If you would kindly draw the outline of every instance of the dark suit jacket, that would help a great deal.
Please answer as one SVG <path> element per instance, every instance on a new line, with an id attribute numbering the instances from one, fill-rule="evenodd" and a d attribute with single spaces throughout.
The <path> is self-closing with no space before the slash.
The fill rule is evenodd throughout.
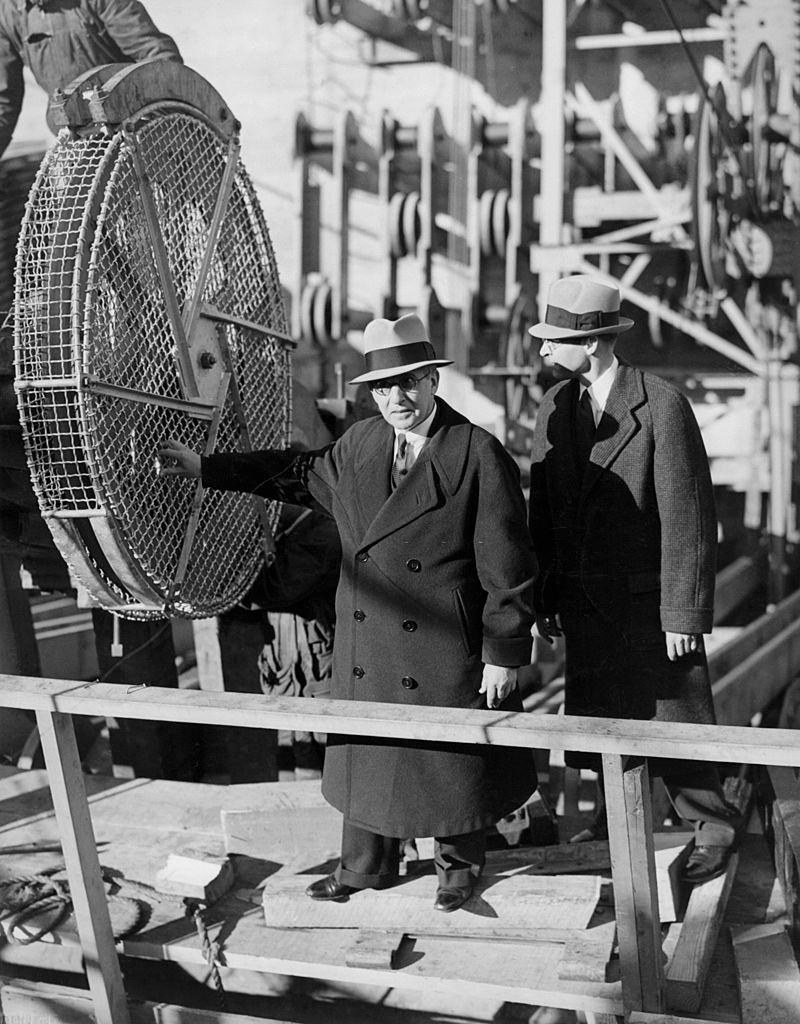
<path id="1" fill-rule="evenodd" d="M 575 462 L 571 428 L 572 407 L 579 386 L 575 380 L 561 383 L 545 394 L 533 438 L 530 515 L 531 527 L 540 568 L 536 599 L 539 611 L 556 611 L 559 578 L 565 573 L 576 574 L 588 598 L 600 613 L 616 621 L 628 603 L 626 594 L 658 592 L 661 630 L 676 632 L 711 632 L 716 562 L 716 516 L 708 462 L 700 432 L 688 401 L 671 383 L 621 363 L 597 432 L 588 470 L 581 475 Z"/>
<path id="2" fill-rule="evenodd" d="M 342 543 L 342 568 L 336 603 L 336 629 L 331 697 L 439 707 L 485 708 L 485 698 L 479 692 L 484 662 L 515 667 L 530 662 L 535 564 L 517 466 L 495 438 L 439 400 L 430 437 L 402 485 L 392 492 L 389 484 L 395 432 L 380 416 L 356 423 L 332 446 L 313 452 L 262 452 L 211 456 L 203 460 L 204 484 L 320 507 L 335 519 Z M 529 752 L 439 743 L 420 744 L 386 739 L 362 740 L 331 736 L 325 758 L 323 793 L 354 823 L 389 836 L 457 835 L 493 823 L 526 800 L 536 784 Z M 522 709 L 518 693 L 503 704 L 509 711 Z"/>
<path id="3" fill-rule="evenodd" d="M 582 473 L 577 464 L 571 425 L 578 381 L 564 381 L 545 395 L 534 432 L 531 480 L 530 522 L 540 568 L 535 597 L 539 613 L 560 612 L 565 623 L 567 657 L 566 706 L 567 713 L 684 721 L 714 721 L 705 657 L 701 654 L 673 663 L 666 656 L 664 632 L 711 632 L 716 559 L 716 519 L 709 467 L 700 432 L 688 401 L 671 383 L 621 363 L 596 434 L 588 468 Z"/>

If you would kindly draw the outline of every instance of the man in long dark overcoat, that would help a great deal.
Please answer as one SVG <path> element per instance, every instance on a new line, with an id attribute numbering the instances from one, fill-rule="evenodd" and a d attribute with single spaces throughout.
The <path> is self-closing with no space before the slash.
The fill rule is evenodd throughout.
<path id="1" fill-rule="evenodd" d="M 620 362 L 613 352 L 617 336 L 634 322 L 620 316 L 619 290 L 583 275 L 558 280 L 550 290 L 545 320 L 530 329 L 559 382 L 547 392 L 537 417 L 532 448 L 530 522 L 540 569 L 536 587 L 537 629 L 547 640 L 563 633 L 566 649 L 565 712 L 575 715 L 704 723 L 715 722 L 703 635 L 712 631 L 717 529 L 709 467 L 700 432 L 688 401 L 672 384 Z M 735 837 L 732 812 L 722 796 L 716 767 L 707 763 L 651 762 L 651 772 L 662 775 L 677 813 L 695 824 L 695 845 L 685 868 L 686 880 L 698 882 L 723 872 Z M 570 752 L 566 764 L 598 769 L 598 756 Z M 582 838 L 596 838 L 608 833 L 602 804 L 595 822 Z"/>
<path id="2" fill-rule="evenodd" d="M 332 698 L 419 706 L 522 710 L 516 679 L 517 668 L 531 661 L 535 562 L 517 466 L 496 439 L 437 398 L 438 366 L 449 361 L 437 359 L 421 319 L 412 313 L 395 321 L 377 319 L 363 333 L 367 371 L 352 382 L 368 382 L 381 415 L 355 423 L 335 444 L 313 452 L 272 451 L 199 457 L 175 441 L 165 445 L 160 453 L 176 474 L 201 475 L 205 486 L 248 492 L 320 508 L 335 519 L 342 543 L 342 570 L 337 593 Z M 483 866 L 486 828 L 527 801 L 537 783 L 530 750 L 330 735 L 324 763 L 323 794 L 344 816 L 341 863 L 334 874 L 309 886 L 308 893 L 314 899 L 342 899 L 359 889 L 389 885 L 396 878 L 400 838 L 434 836 L 438 887 L 435 908 L 450 912 L 465 903 Z"/>

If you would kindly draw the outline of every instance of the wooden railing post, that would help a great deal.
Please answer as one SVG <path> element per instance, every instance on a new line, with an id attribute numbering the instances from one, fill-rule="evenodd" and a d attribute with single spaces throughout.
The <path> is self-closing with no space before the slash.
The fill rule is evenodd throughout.
<path id="1" fill-rule="evenodd" d="M 638 1010 L 656 1013 L 665 1011 L 665 982 L 654 858 L 651 795 L 647 763 L 639 761 L 632 767 L 625 767 L 626 759 L 618 755 L 603 754 L 603 769 L 620 959 L 623 997 L 626 1012 Z"/>
<path id="2" fill-rule="evenodd" d="M 36 716 L 69 882 L 74 911 L 84 958 L 84 966 L 93 1002 L 96 1024 L 129 1024 L 129 1015 L 122 977 L 111 926 L 71 714 L 37 710 Z"/>

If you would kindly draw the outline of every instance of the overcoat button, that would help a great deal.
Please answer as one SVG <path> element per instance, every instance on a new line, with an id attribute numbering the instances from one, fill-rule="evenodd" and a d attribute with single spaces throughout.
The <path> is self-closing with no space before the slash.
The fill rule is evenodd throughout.
<path id="1" fill-rule="evenodd" d="M 407 632 L 414 632 L 417 628 L 417 622 L 413 620 L 407 619 L 402 622 L 402 628 Z"/>
<path id="2" fill-rule="evenodd" d="M 404 676 L 401 681 L 401 685 L 405 688 L 411 690 L 417 688 L 418 684 L 416 680 L 412 677 Z"/>
<path id="3" fill-rule="evenodd" d="M 355 678 L 360 679 L 365 675 L 365 670 L 360 666 L 355 666 L 352 671 L 352 674 Z"/>
<path id="4" fill-rule="evenodd" d="M 421 571 L 422 567 L 420 560 L 412 559 L 407 560 L 406 565 L 407 569 L 412 572 L 417 573 Z"/>
<path id="5" fill-rule="evenodd" d="M 366 552 L 360 552 L 357 556 L 358 561 L 363 563 L 369 560 L 369 554 Z"/>
<path id="6" fill-rule="evenodd" d="M 354 619 L 358 622 L 362 622 L 366 619 L 366 614 L 362 609 L 357 609 L 354 613 Z"/>

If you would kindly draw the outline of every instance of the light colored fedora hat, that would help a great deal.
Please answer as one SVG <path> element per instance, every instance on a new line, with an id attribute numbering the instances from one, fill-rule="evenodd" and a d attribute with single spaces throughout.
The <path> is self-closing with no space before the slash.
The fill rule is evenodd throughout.
<path id="1" fill-rule="evenodd" d="M 423 322 L 417 314 L 407 314 L 394 321 L 380 318 L 374 320 L 367 324 L 363 335 L 366 372 L 352 379 L 350 384 L 375 381 L 411 371 L 426 366 L 440 366 L 452 364 L 452 360 L 437 358 Z"/>
<path id="2" fill-rule="evenodd" d="M 556 280 L 549 290 L 545 320 L 530 327 L 528 333 L 543 340 L 561 340 L 580 339 L 601 334 L 616 334 L 628 330 L 634 325 L 634 321 L 620 316 L 620 294 L 618 288 L 598 281 L 590 276 L 576 275 Z"/>

